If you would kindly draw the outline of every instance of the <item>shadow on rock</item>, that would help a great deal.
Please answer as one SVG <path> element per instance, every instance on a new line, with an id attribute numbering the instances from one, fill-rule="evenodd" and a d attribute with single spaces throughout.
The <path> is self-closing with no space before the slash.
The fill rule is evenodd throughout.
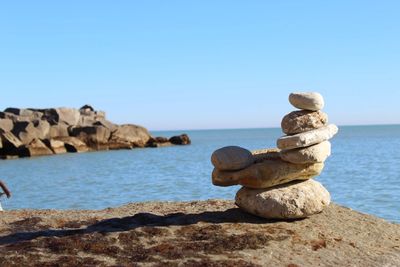
<path id="1" fill-rule="evenodd" d="M 138 213 L 132 216 L 117 218 L 106 219 L 90 225 L 85 228 L 73 229 L 52 229 L 36 231 L 14 233 L 6 236 L 0 237 L 0 245 L 5 245 L 19 242 L 32 240 L 41 237 L 61 237 L 75 235 L 95 233 L 106 233 L 127 231 L 146 226 L 181 226 L 195 224 L 199 222 L 204 222 L 217 224 L 222 223 L 244 223 L 261 224 L 277 222 L 278 221 L 263 219 L 246 213 L 237 208 L 233 208 L 225 211 L 218 211 L 204 212 L 196 214 L 175 213 L 164 215 L 157 215 L 150 213 Z M 86 225 L 75 225 L 81 227 Z"/>

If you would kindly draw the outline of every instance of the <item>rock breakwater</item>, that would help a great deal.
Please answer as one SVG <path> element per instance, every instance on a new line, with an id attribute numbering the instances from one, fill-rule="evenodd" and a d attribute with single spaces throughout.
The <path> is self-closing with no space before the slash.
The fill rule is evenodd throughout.
<path id="1" fill-rule="evenodd" d="M 146 128 L 132 124 L 128 124 L 118 125 L 106 119 L 106 113 L 102 111 L 97 111 L 89 105 L 85 105 L 79 109 L 69 108 L 28 109 L 8 108 L 0 113 L 0 158 L 4 159 L 22 157 L 39 156 L 57 154 L 71 152 L 82 152 L 102 150 L 128 149 L 146 147 L 156 147 L 172 145 L 186 145 L 191 143 L 190 138 L 185 134 L 169 138 L 163 137 L 153 137 Z"/>

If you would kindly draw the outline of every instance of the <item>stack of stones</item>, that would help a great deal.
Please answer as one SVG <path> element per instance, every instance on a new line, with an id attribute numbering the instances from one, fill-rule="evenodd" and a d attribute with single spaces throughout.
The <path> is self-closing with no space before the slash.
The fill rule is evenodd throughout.
<path id="1" fill-rule="evenodd" d="M 243 185 L 236 195 L 236 204 L 244 210 L 254 215 L 270 219 L 292 219 L 303 218 L 321 212 L 330 202 L 330 194 L 321 184 L 311 178 L 318 176 L 323 170 L 325 160 L 331 155 L 331 145 L 329 141 L 338 131 L 337 126 L 328 123 L 328 115 L 320 110 L 324 107 L 323 97 L 318 93 L 291 93 L 288 101 L 299 110 L 291 112 L 284 117 L 281 124 L 282 130 L 286 135 L 277 140 L 277 148 L 260 150 L 251 152 L 246 149 L 235 146 L 224 147 L 215 151 L 210 159 L 215 167 L 212 176 L 213 185 L 222 186 Z"/>

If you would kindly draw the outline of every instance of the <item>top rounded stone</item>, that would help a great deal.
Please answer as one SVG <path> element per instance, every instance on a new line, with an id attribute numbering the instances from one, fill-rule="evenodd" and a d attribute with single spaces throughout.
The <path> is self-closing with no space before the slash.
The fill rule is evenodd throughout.
<path id="1" fill-rule="evenodd" d="M 324 100 L 321 94 L 320 94 L 316 92 L 294 92 L 296 93 L 291 93 L 289 96 L 289 102 L 295 107 L 301 109 L 315 111 L 321 110 L 324 106 Z"/>
<path id="2" fill-rule="evenodd" d="M 227 146 L 217 150 L 212 154 L 211 161 L 215 168 L 222 170 L 232 171 L 237 170 L 243 169 L 253 164 L 254 160 L 252 153 L 246 149 L 236 146 Z"/>

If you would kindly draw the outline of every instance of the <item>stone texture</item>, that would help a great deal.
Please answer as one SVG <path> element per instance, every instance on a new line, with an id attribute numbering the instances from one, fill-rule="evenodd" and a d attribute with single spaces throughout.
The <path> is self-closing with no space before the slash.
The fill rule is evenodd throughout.
<path id="1" fill-rule="evenodd" d="M 57 108 L 56 111 L 59 117 L 58 122 L 63 122 L 69 125 L 77 125 L 79 121 L 80 117 L 80 113 L 79 110 L 72 108 L 68 108 L 62 107 L 64 108 Z"/>
<path id="2" fill-rule="evenodd" d="M 72 127 L 69 129 L 70 135 L 71 136 L 77 137 L 79 139 L 91 148 L 97 150 L 103 150 L 108 149 L 108 142 L 110 138 L 111 134 L 111 131 L 107 128 L 103 126 L 87 126 L 85 127 Z"/>
<path id="3" fill-rule="evenodd" d="M 9 147 L 13 149 L 17 149 L 19 147 L 23 145 L 21 141 L 14 135 L 10 132 L 5 132 L 0 130 L 0 135 L 3 146 L 3 148 L 5 148 Z"/>
<path id="4" fill-rule="evenodd" d="M 35 139 L 45 139 L 49 137 L 50 125 L 46 120 L 33 120 L 31 121 L 18 121 L 14 123 L 14 127 L 12 131 L 12 133 L 16 136 L 21 140 L 23 144 L 28 144 Z"/>
<path id="5" fill-rule="evenodd" d="M 211 161 L 215 168 L 228 171 L 231 170 L 238 170 L 243 169 L 253 164 L 254 160 L 252 153 L 248 150 L 237 146 L 229 146 L 218 149 L 214 152 L 211 157 Z"/>
<path id="6" fill-rule="evenodd" d="M 234 201 L 222 200 L 208 200 L 185 202 L 158 202 L 130 203 L 123 206 L 98 210 L 37 210 L 27 209 L 9 210 L 1 214 L 0 218 L 0 266 L 9 267 L 34 266 L 129 266 L 148 267 L 152 266 L 207 267 L 311 267 L 315 266 L 392 267 L 400 267 L 400 224 L 391 222 L 331 203 L 323 212 L 305 219 L 292 222 L 281 220 L 271 220 L 251 215 L 234 205 Z"/>
<path id="7" fill-rule="evenodd" d="M 281 127 L 283 132 L 288 135 L 291 135 L 304 132 L 320 128 L 324 126 L 328 123 L 328 115 L 321 111 L 314 111 L 303 110 L 299 111 L 295 111 L 288 114 L 284 117 L 281 123 Z"/>
<path id="8" fill-rule="evenodd" d="M 60 154 L 67 153 L 67 150 L 65 146 L 65 143 L 59 140 L 49 139 L 45 140 L 42 142 L 45 143 L 47 147 L 51 149 L 54 154 Z"/>
<path id="9" fill-rule="evenodd" d="M 51 155 L 54 153 L 39 139 L 35 139 L 33 140 L 23 148 L 22 147 L 19 151 L 19 156 L 22 157 L 40 156 L 47 155 Z"/>
<path id="10" fill-rule="evenodd" d="M 330 124 L 330 125 L 322 127 L 321 128 L 298 134 L 289 136 L 284 136 L 278 139 L 277 144 L 278 148 L 283 150 L 299 148 L 305 147 L 320 143 L 328 140 L 332 138 L 338 131 L 337 125 Z"/>
<path id="11" fill-rule="evenodd" d="M 130 144 L 130 146 L 137 147 L 144 147 L 151 137 L 148 131 L 143 127 L 137 125 L 129 124 L 125 124 L 117 127 L 117 129 L 112 133 L 110 141 L 111 143 L 122 144 Z"/>
<path id="12" fill-rule="evenodd" d="M 58 137 L 54 139 L 65 143 L 65 147 L 67 151 L 73 153 L 78 152 L 78 153 L 90 151 L 86 144 L 82 142 L 82 141 L 75 137 Z"/>
<path id="13" fill-rule="evenodd" d="M 265 149 L 261 149 L 257 150 L 251 152 L 253 156 L 254 160 L 255 163 L 259 163 L 265 160 L 280 160 L 280 149 L 276 148 L 269 148 Z"/>
<path id="14" fill-rule="evenodd" d="M 323 163 L 307 164 L 295 164 L 284 161 L 280 159 L 268 159 L 258 163 L 256 163 L 242 170 L 236 171 L 221 171 L 215 168 L 212 174 L 212 183 L 217 186 L 226 186 L 237 185 L 239 184 L 246 187 L 258 189 L 269 188 L 278 185 L 290 182 L 294 180 L 306 180 L 316 176 L 322 172 L 324 165 Z"/>
<path id="15" fill-rule="evenodd" d="M 33 120 L 32 122 L 34 127 L 36 130 L 37 138 L 41 139 L 45 139 L 49 138 L 50 128 L 50 124 L 45 120 Z"/>
<path id="16" fill-rule="evenodd" d="M 244 187 L 237 192 L 235 201 L 238 206 L 247 212 L 257 216 L 269 219 L 296 219 L 303 218 L 322 212 L 324 208 L 330 204 L 330 194 L 319 182 L 312 180 L 306 181 L 298 181 L 268 189 L 269 190 L 257 190 L 246 188 Z"/>
<path id="17" fill-rule="evenodd" d="M 61 122 L 55 125 L 50 126 L 49 135 L 49 137 L 50 139 L 60 137 L 67 137 L 69 136 L 69 132 L 68 130 L 69 126 L 65 123 Z"/>
<path id="18" fill-rule="evenodd" d="M 168 138 L 164 137 L 151 137 L 149 141 L 147 142 L 146 147 L 163 147 L 172 145 Z"/>
<path id="19" fill-rule="evenodd" d="M 93 124 L 93 125 L 102 126 L 106 127 L 106 128 L 110 129 L 111 132 L 115 131 L 116 129 L 117 131 L 118 126 L 115 124 L 103 118 L 98 118 Z"/>
<path id="20" fill-rule="evenodd" d="M 324 106 L 324 100 L 321 94 L 320 94 L 316 92 L 298 92 L 294 93 L 289 94 L 289 102 L 295 107 L 301 109 L 310 110 L 314 111 L 321 110 Z"/>
<path id="21" fill-rule="evenodd" d="M 191 141 L 188 135 L 186 134 L 181 134 L 183 135 L 176 136 L 172 136 L 169 140 L 170 143 L 177 145 L 186 145 L 191 144 Z"/>
<path id="22" fill-rule="evenodd" d="M 10 132 L 13 129 L 14 125 L 13 121 L 10 119 L 4 118 L 0 118 L 0 129 L 6 132 Z"/>
<path id="23" fill-rule="evenodd" d="M 323 162 L 330 156 L 331 152 L 331 145 L 329 141 L 324 141 L 324 142 L 308 147 L 298 149 L 288 150 L 282 150 L 280 153 L 282 160 L 293 163 L 298 164 L 315 163 L 319 162 Z"/>

